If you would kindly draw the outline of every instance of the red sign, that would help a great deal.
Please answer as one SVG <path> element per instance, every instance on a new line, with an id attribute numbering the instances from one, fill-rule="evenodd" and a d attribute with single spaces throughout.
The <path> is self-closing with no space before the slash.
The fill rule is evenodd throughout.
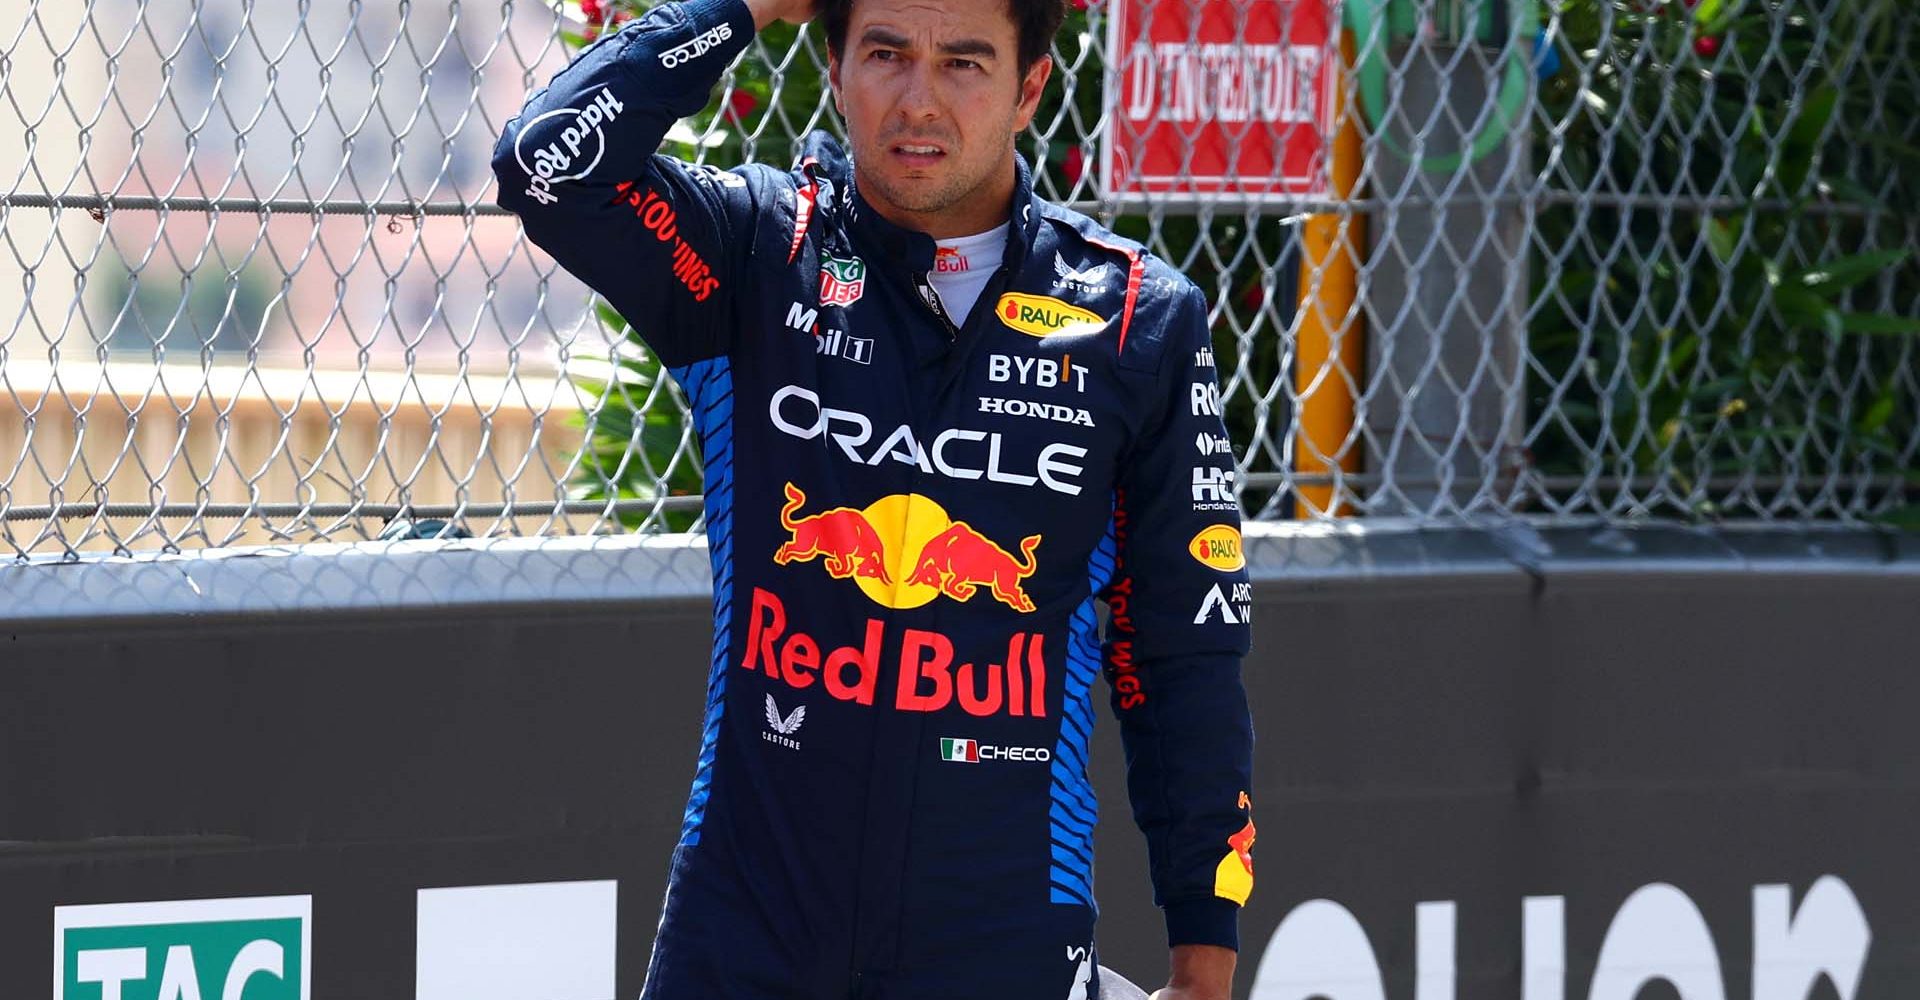
<path id="1" fill-rule="evenodd" d="M 1106 101 L 1110 127 L 1102 152 L 1103 191 L 1121 198 L 1153 194 L 1214 194 L 1243 197 L 1324 196 L 1328 191 L 1326 151 L 1334 131 L 1336 82 L 1339 65 L 1335 34 L 1339 0 L 1112 0 L 1107 48 L 1114 65 Z"/>

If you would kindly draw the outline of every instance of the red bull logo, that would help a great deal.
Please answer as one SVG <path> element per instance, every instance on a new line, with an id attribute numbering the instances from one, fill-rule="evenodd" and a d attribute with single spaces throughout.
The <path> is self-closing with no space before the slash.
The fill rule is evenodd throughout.
<path id="1" fill-rule="evenodd" d="M 885 550 L 880 537 L 861 511 L 841 507 L 799 518 L 793 516 L 805 503 L 805 494 L 789 482 L 785 487 L 787 502 L 780 511 L 781 525 L 792 537 L 777 549 L 773 558 L 778 565 L 821 558 L 830 576 L 835 579 L 845 579 L 857 576 L 874 579 L 886 584 L 892 582 L 884 564 Z"/>
<path id="2" fill-rule="evenodd" d="M 757 586 L 753 591 L 743 668 L 761 672 L 798 690 L 820 685 L 831 698 L 872 707 L 881 696 L 879 681 L 883 660 L 895 659 L 899 666 L 892 707 L 901 711 L 938 712 L 956 704 L 969 715 L 983 717 L 998 715 L 1045 717 L 1047 678 L 1043 633 L 1016 632 L 1009 637 L 1002 662 L 955 664 L 956 650 L 950 638 L 938 632 L 908 628 L 893 637 L 882 619 L 868 618 L 859 645 L 836 646 L 790 624 L 786 606 L 778 596 Z"/>
<path id="3" fill-rule="evenodd" d="M 954 521 L 937 502 L 915 493 L 885 496 L 862 509 L 840 507 L 801 516 L 807 497 L 799 488 L 788 482 L 780 522 L 790 537 L 773 555 L 779 565 L 819 560 L 832 579 L 852 579 L 869 599 L 896 610 L 920 607 L 942 596 L 965 603 L 981 593 L 1021 613 L 1032 613 L 1036 606 L 1023 584 L 1037 569 L 1036 552 L 1043 539 L 1039 534 L 1024 537 L 1014 555 L 964 521 Z"/>

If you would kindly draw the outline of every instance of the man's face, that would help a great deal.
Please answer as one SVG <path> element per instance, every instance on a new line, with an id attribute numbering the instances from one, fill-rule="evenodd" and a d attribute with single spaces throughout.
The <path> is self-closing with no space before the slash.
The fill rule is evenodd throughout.
<path id="1" fill-rule="evenodd" d="M 1013 179 L 1011 156 L 1014 136 L 1030 122 L 1052 65 L 1043 57 L 1023 77 L 1018 66 L 1018 29 L 1004 0 L 966 0 L 944 4 L 922 0 L 858 0 L 853 5 L 841 56 L 829 62 L 837 105 L 846 122 L 863 193 L 886 216 L 940 238 L 975 233 L 1004 222 Z"/>

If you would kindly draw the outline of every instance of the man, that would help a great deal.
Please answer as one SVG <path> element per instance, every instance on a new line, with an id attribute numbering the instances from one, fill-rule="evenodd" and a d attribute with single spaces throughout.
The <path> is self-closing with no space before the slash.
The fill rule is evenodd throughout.
<path id="1" fill-rule="evenodd" d="M 1166 265 L 1080 216 L 1037 201 L 1013 140 L 1031 119 L 1051 70 L 1047 44 L 1063 18 L 1062 0 L 831 0 L 823 5 L 832 91 L 855 155 L 816 132 L 794 169 L 705 170 L 653 153 L 671 123 L 702 108 L 725 67 L 766 24 L 811 18 L 809 0 L 690 0 L 662 5 L 587 49 L 508 125 L 495 153 L 500 203 L 522 216 L 527 235 L 627 316 L 685 390 L 703 447 L 716 622 L 703 741 L 643 997 L 649 1000 L 1016 1000 L 1094 996 L 1093 797 L 1086 770 L 1095 676 L 1104 670 L 1126 750 L 1129 788 L 1173 952 L 1164 1000 L 1226 1000 L 1234 971 L 1237 910 L 1252 888 L 1251 725 L 1238 672 L 1247 644 L 1246 578 L 1220 418 L 1204 297 Z M 1112 610 L 1103 659 L 1095 596 Z"/>

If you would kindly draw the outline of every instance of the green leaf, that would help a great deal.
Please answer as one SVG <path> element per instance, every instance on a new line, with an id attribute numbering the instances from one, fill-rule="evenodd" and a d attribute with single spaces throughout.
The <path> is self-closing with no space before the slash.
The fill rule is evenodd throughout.
<path id="1" fill-rule="evenodd" d="M 1722 0 L 1703 0 L 1692 10 L 1698 33 L 1709 35 L 1718 33 L 1724 25 L 1716 27 L 1715 23 L 1724 16 L 1730 18 L 1739 5 L 1738 0 L 1732 3 Z"/>
<path id="2" fill-rule="evenodd" d="M 1810 149 L 1817 146 L 1827 126 L 1831 120 L 1840 95 L 1837 88 L 1827 85 L 1815 89 L 1806 99 L 1794 124 L 1787 137 L 1787 142 Z"/>
<path id="3" fill-rule="evenodd" d="M 1909 504 L 1895 509 L 1874 519 L 1878 523 L 1888 527 L 1906 530 L 1920 530 L 1920 505 Z"/>
<path id="4" fill-rule="evenodd" d="M 1897 336 L 1920 336 L 1920 319 L 1864 313 L 1837 314 L 1840 328 L 1843 332 Z"/>
<path id="5" fill-rule="evenodd" d="M 1842 318 L 1820 295 L 1796 283 L 1782 283 L 1775 288 L 1773 300 L 1782 317 L 1795 326 L 1825 331 L 1838 334 L 1843 329 Z"/>
<path id="6" fill-rule="evenodd" d="M 1842 176 L 1836 177 L 1822 176 L 1819 180 L 1839 201 L 1867 208 L 1878 208 L 1882 206 L 1882 202 L 1878 195 L 1853 179 Z"/>
<path id="7" fill-rule="evenodd" d="M 596 304 L 596 314 L 602 323 L 611 330 L 617 331 L 627 328 L 629 325 L 611 305 L 603 300 Z"/>
<path id="8" fill-rule="evenodd" d="M 1880 275 L 1904 262 L 1911 254 L 1906 248 L 1858 254 L 1820 263 L 1811 268 L 1791 273 L 1783 277 L 1783 281 L 1792 281 L 1828 299 L 1836 297 L 1842 292 Z"/>
<path id="9" fill-rule="evenodd" d="M 1733 219 L 1711 218 L 1706 230 L 1709 247 L 1716 259 L 1723 263 L 1734 262 L 1739 233 Z"/>
<path id="10" fill-rule="evenodd" d="M 1894 414 L 1897 401 L 1892 391 L 1892 383 L 1887 386 L 1862 416 L 1859 425 L 1860 433 L 1871 434 L 1886 426 Z"/>
<path id="11" fill-rule="evenodd" d="M 1838 99 L 1838 91 L 1830 86 L 1819 88 L 1807 95 L 1797 108 L 1789 108 L 1786 113 L 1793 116 L 1793 122 L 1777 152 L 1779 186 L 1782 193 L 1789 197 L 1798 197 L 1805 188 L 1820 141 L 1821 136 L 1830 121 Z M 1756 113 L 1754 117 L 1757 121 L 1763 115 Z"/>

